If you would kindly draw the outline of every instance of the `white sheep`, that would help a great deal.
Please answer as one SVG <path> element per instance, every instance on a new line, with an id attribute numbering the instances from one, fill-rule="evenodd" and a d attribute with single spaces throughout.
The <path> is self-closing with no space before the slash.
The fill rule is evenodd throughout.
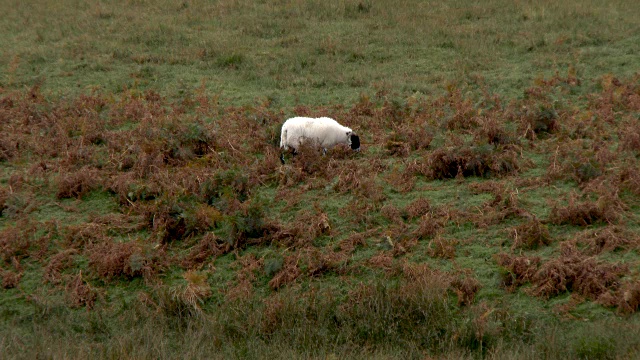
<path id="1" fill-rule="evenodd" d="M 338 144 L 345 144 L 350 146 L 354 150 L 359 150 L 360 146 L 360 141 L 358 135 L 350 128 L 340 125 L 336 120 L 326 117 L 317 118 L 301 117 L 294 117 L 285 121 L 282 127 L 280 147 L 287 151 L 291 147 L 296 152 L 303 141 L 309 140 L 316 141 L 318 145 L 322 147 L 324 152 Z M 284 154 L 280 158 L 283 161 Z"/>

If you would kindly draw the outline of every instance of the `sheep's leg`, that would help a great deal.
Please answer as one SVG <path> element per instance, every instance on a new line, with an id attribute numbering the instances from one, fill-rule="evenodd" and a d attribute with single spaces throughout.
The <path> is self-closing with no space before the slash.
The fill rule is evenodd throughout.
<path id="1" fill-rule="evenodd" d="M 282 152 L 281 153 L 279 158 L 280 160 L 282 165 L 286 164 L 285 163 L 285 154 L 286 150 L 285 152 Z M 289 148 L 288 151 L 292 156 L 294 156 L 298 154 L 298 151 L 294 148 Z"/>

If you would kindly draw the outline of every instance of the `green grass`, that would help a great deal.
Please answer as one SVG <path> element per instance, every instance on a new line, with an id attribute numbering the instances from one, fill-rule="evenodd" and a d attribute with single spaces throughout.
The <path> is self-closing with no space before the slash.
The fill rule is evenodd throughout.
<path id="1" fill-rule="evenodd" d="M 522 95 L 522 89 L 534 79 L 571 70 L 589 81 L 607 73 L 625 77 L 637 72 L 640 41 L 637 21 L 640 5 L 626 1 L 587 1 L 520 3 L 503 0 L 484 1 L 481 5 L 471 1 L 431 1 L 373 2 L 363 1 L 260 2 L 242 1 L 129 2 L 105 1 L 94 3 L 35 1 L 19 6 L 9 6 L 0 22 L 2 54 L 0 58 L 0 88 L 17 89 L 41 84 L 48 94 L 75 94 L 96 90 L 117 94 L 125 88 L 156 91 L 174 97 L 203 87 L 207 94 L 218 95 L 227 103 L 242 104 L 269 100 L 281 108 L 295 105 L 352 104 L 360 95 L 386 91 L 406 96 L 437 93 L 450 83 L 484 87 L 510 97 Z"/>

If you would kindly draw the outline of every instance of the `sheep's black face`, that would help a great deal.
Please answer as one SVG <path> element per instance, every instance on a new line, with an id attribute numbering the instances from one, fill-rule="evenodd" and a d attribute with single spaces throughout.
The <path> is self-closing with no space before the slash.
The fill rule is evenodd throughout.
<path id="1" fill-rule="evenodd" d="M 351 147 L 352 150 L 358 150 L 360 147 L 360 141 L 358 136 L 354 134 L 353 133 L 350 137 Z"/>

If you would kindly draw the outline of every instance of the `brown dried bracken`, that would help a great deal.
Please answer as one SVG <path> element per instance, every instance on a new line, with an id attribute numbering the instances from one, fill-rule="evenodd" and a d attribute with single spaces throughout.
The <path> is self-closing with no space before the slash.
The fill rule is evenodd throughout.
<path id="1" fill-rule="evenodd" d="M 53 284 L 55 285 L 60 283 L 62 279 L 62 271 L 69 268 L 73 265 L 73 258 L 71 258 L 79 252 L 75 249 L 69 249 L 61 251 L 55 255 L 50 258 L 49 262 L 44 269 L 43 278 L 43 282 Z"/>
<path id="2" fill-rule="evenodd" d="M 4 289 L 9 289 L 17 287 L 24 273 L 20 272 L 16 272 L 8 270 L 4 270 L 0 269 L 0 276 L 2 280 L 1 282 Z"/>
<path id="3" fill-rule="evenodd" d="M 58 181 L 58 187 L 56 195 L 57 199 L 72 198 L 79 198 L 92 191 L 98 189 L 101 185 L 98 173 L 96 171 L 84 168 L 74 173 L 61 175 Z"/>
<path id="4" fill-rule="evenodd" d="M 455 276 L 451 282 L 451 286 L 456 293 L 458 297 L 458 305 L 461 306 L 470 305 L 474 301 L 476 293 L 480 290 L 482 286 L 476 278 L 468 276 L 461 274 Z"/>
<path id="5" fill-rule="evenodd" d="M 595 258 L 582 255 L 572 242 L 561 243 L 561 254 L 557 257 L 540 264 L 540 258 L 515 257 L 503 253 L 497 256 L 498 264 L 509 272 L 503 277 L 503 284 L 510 292 L 529 281 L 534 286 L 527 291 L 533 295 L 546 298 L 569 292 L 594 300 L 619 287 L 620 278 L 628 272 L 628 268 L 624 265 L 604 263 L 599 261 Z"/>
<path id="6" fill-rule="evenodd" d="M 620 217 L 620 211 L 611 197 L 607 196 L 602 196 L 595 202 L 586 200 L 579 202 L 576 196 L 572 195 L 569 199 L 569 204 L 565 207 L 554 205 L 549 216 L 549 222 L 557 225 L 566 224 L 581 226 L 587 226 L 598 222 L 613 223 L 617 221 Z"/>
<path id="7" fill-rule="evenodd" d="M 299 257 L 295 255 L 289 255 L 284 258 L 282 269 L 269 281 L 269 285 L 272 289 L 276 290 L 285 285 L 294 282 L 302 273 L 298 265 L 299 261 Z"/>
<path id="8" fill-rule="evenodd" d="M 428 253 L 431 257 L 435 257 L 447 259 L 454 259 L 456 252 L 456 246 L 459 241 L 455 239 L 447 239 L 440 236 L 437 236 L 429 242 L 429 246 Z"/>
<path id="9" fill-rule="evenodd" d="M 515 291 L 518 287 L 531 281 L 536 272 L 540 262 L 540 257 L 513 256 L 505 253 L 500 253 L 495 256 L 497 264 L 505 270 L 502 277 L 502 286 L 504 286 L 506 290 L 511 292 Z"/>
<path id="10" fill-rule="evenodd" d="M 140 243 L 135 241 L 125 242 L 118 242 L 108 239 L 103 242 L 86 247 L 85 252 L 89 260 L 89 268 L 93 274 L 105 280 L 114 280 L 120 278 L 130 278 L 141 276 L 148 278 L 162 269 L 166 266 L 166 259 L 162 256 L 163 248 L 157 248 L 145 251 Z"/>
<path id="11" fill-rule="evenodd" d="M 587 258 L 576 255 L 570 255 L 551 260 L 542 265 L 532 280 L 536 285 L 531 292 L 534 296 L 549 297 L 554 296 L 569 291 L 573 291 L 579 294 L 594 300 L 609 290 L 618 286 L 620 277 L 628 271 L 626 267 L 618 265 L 602 263 L 593 258 Z"/>
<path id="12" fill-rule="evenodd" d="M 619 226 L 609 226 L 601 229 L 590 230 L 580 233 L 575 236 L 574 241 L 585 246 L 585 253 L 592 255 L 596 255 L 604 252 L 608 252 L 620 250 L 626 250 L 637 249 L 640 245 L 640 236 Z"/>
<path id="13" fill-rule="evenodd" d="M 511 229 L 510 228 L 510 233 L 514 240 L 512 248 L 534 249 L 543 246 L 549 245 L 552 241 L 552 239 L 546 226 L 536 219 L 533 219 L 525 223 Z"/>
<path id="14" fill-rule="evenodd" d="M 93 307 L 97 298 L 97 294 L 95 290 L 87 283 L 82 279 L 82 274 L 81 272 L 76 276 L 74 276 L 66 286 L 66 295 L 71 307 L 75 308 L 84 306 L 88 309 L 94 308 Z"/>
<path id="15" fill-rule="evenodd" d="M 429 200 L 425 198 L 421 197 L 415 200 L 409 204 L 405 207 L 405 213 L 409 219 L 413 219 L 421 217 L 431 212 L 431 206 Z"/>

